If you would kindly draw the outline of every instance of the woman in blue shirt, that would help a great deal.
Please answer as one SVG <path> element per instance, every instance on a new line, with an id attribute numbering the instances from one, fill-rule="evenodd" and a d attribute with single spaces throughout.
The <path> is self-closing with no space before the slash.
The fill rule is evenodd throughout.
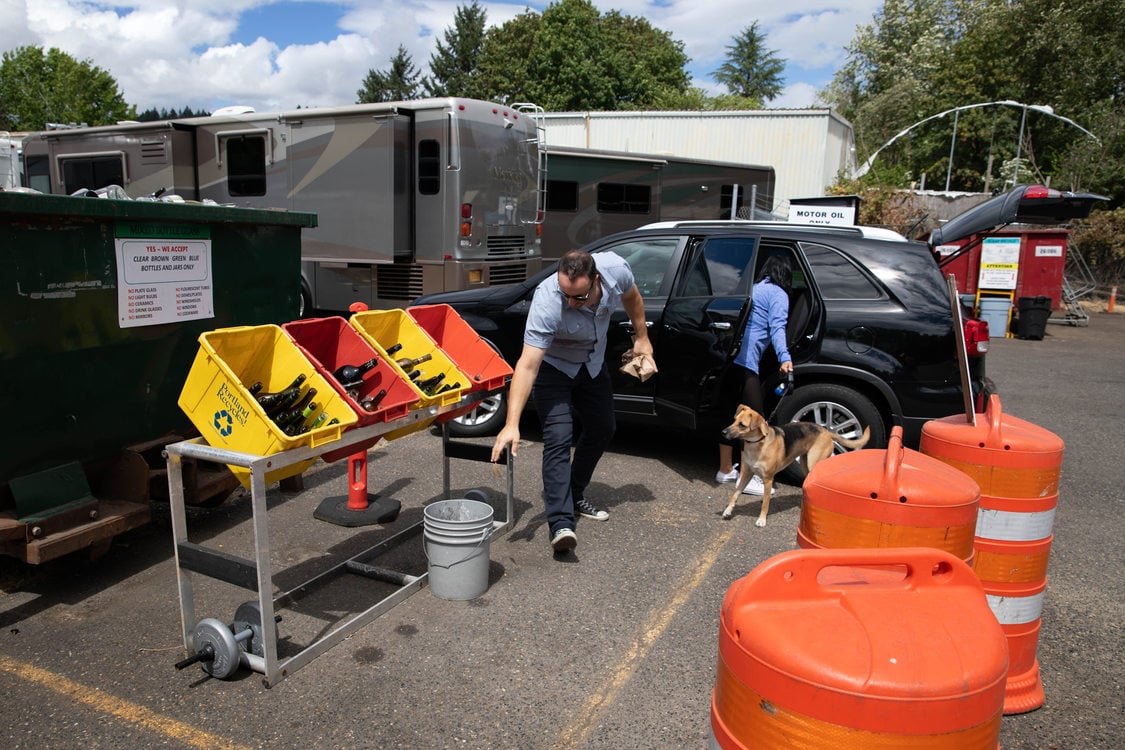
<path id="1" fill-rule="evenodd" d="M 772 344 L 783 374 L 793 370 L 791 358 L 787 348 L 786 335 L 792 274 L 791 262 L 787 256 L 772 255 L 767 258 L 752 289 L 752 305 L 751 312 L 743 337 L 740 351 L 733 362 L 745 369 L 740 402 L 764 415 L 764 408 L 759 371 L 761 356 L 768 346 Z M 719 447 L 720 465 L 716 477 L 716 482 L 725 483 L 736 481 L 738 477 L 737 465 L 733 463 L 735 450 L 739 447 L 736 443 L 721 443 Z M 743 491 L 748 494 L 761 495 L 763 491 L 762 478 L 755 476 Z"/>

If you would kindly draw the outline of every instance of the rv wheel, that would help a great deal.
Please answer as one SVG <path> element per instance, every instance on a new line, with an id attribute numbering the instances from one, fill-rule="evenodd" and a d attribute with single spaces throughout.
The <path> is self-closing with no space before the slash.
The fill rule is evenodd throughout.
<path id="1" fill-rule="evenodd" d="M 298 319 L 303 318 L 312 313 L 311 295 L 305 285 L 302 283 L 300 291 L 299 308 L 297 317 Z"/>

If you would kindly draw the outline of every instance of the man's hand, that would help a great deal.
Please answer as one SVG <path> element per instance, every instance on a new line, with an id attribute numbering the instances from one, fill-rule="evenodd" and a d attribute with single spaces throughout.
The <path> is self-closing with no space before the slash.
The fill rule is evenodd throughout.
<path id="1" fill-rule="evenodd" d="M 512 457 L 517 456 L 517 450 L 520 437 L 518 426 L 505 426 L 500 432 L 495 439 L 492 451 L 491 460 L 493 463 L 497 462 L 504 451 L 505 447 L 509 447 Z"/>
<path id="2" fill-rule="evenodd" d="M 635 356 L 646 355 L 652 358 L 653 354 L 653 348 L 651 342 L 648 338 L 647 333 L 642 337 L 634 337 L 632 348 L 632 350 Z"/>

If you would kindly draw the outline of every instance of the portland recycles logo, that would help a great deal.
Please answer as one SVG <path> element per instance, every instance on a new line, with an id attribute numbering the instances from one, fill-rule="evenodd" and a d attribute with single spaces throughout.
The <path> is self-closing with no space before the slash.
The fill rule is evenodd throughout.
<path id="1" fill-rule="evenodd" d="M 214 426 L 221 436 L 226 437 L 230 435 L 233 429 L 233 419 L 227 410 L 223 409 L 216 412 L 214 416 Z"/>

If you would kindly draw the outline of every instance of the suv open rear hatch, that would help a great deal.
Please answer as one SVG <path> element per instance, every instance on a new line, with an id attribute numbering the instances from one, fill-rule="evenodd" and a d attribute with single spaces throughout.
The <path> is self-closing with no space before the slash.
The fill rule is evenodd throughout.
<path id="1" fill-rule="evenodd" d="M 1095 202 L 1109 199 L 1096 194 L 1061 191 L 1038 185 L 1021 185 L 1009 192 L 997 196 L 955 217 L 932 232 L 928 243 L 932 251 L 942 244 L 949 244 L 973 235 L 981 235 L 1013 223 L 1036 224 L 1061 224 L 1073 219 L 1084 218 L 1088 216 Z M 938 266 L 943 267 L 979 244 L 979 240 L 968 243 L 955 253 L 941 258 Z"/>

